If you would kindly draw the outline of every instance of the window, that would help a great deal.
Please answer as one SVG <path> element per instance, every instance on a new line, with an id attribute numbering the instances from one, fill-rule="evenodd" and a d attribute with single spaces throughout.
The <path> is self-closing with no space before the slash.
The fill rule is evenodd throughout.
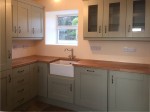
<path id="1" fill-rule="evenodd" d="M 78 28 L 78 16 L 76 15 L 64 15 L 62 16 L 57 16 L 57 38 L 58 44 L 68 44 L 66 43 L 70 44 L 68 43 L 73 44 L 77 44 Z"/>
<path id="2" fill-rule="evenodd" d="M 46 15 L 46 37 L 45 41 L 46 45 L 76 45 L 74 46 L 78 45 L 78 11 L 76 10 L 66 10 L 68 11 L 63 11 L 47 12 Z"/>

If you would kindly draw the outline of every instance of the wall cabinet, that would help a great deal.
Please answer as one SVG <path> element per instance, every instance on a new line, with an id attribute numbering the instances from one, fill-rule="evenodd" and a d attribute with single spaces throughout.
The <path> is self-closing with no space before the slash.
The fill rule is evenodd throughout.
<path id="1" fill-rule="evenodd" d="M 12 75 L 11 70 L 7 70 L 7 71 L 0 72 L 0 111 L 12 110 L 11 109 L 13 108 L 12 103 L 13 105 L 12 99 L 13 101 L 12 90 Z"/>
<path id="2" fill-rule="evenodd" d="M 108 97 L 109 101 L 108 106 L 109 111 L 117 111 L 121 112 L 128 111 L 133 111 L 148 112 L 149 108 L 149 84 L 148 79 L 149 81 L 149 76 L 144 74 L 132 73 L 126 72 L 114 71 L 110 71 L 109 74 L 109 82 Z"/>
<path id="3" fill-rule="evenodd" d="M 84 38 L 87 39 L 99 39 L 112 39 L 110 38 L 98 38 L 101 37 L 119 37 L 121 38 L 111 38 L 114 39 L 121 39 L 123 36 L 125 41 L 125 36 L 126 37 L 141 37 L 145 38 L 150 36 L 149 29 L 150 31 L 150 25 L 149 27 L 150 21 L 149 22 L 150 17 L 149 10 L 150 1 L 148 0 L 87 0 L 85 1 L 84 2 Z M 135 39 L 140 40 L 140 38 L 126 38 L 126 39 L 133 40 Z"/>
<path id="4" fill-rule="evenodd" d="M 43 32 L 44 28 L 43 27 L 44 9 L 41 7 L 35 6 L 28 3 L 16 0 L 13 0 L 12 9 L 13 15 L 12 13 L 13 23 L 13 37 L 16 39 L 42 39 L 43 37 Z"/>
<path id="5" fill-rule="evenodd" d="M 127 18 L 126 23 L 126 36 L 129 37 L 150 37 L 150 20 L 149 22 L 150 18 L 150 12 L 149 14 L 150 6 L 149 8 L 150 4 L 150 1 L 148 0 L 127 0 L 127 16 L 126 20 Z"/>
<path id="6" fill-rule="evenodd" d="M 74 78 L 66 77 L 62 76 L 58 76 L 50 74 L 49 76 L 48 74 L 48 98 L 52 98 L 53 99 L 58 100 L 69 103 L 73 103 L 74 95 Z"/>
<path id="7" fill-rule="evenodd" d="M 32 31 L 32 37 L 44 37 L 44 29 L 43 24 L 44 14 L 44 10 L 40 8 L 33 6 L 31 7 L 32 11 L 31 9 L 32 12 L 31 17 L 31 23 L 32 27 L 31 25 Z"/>
<path id="8" fill-rule="evenodd" d="M 91 109 L 100 111 L 105 112 L 107 112 L 107 70 L 97 69 L 93 68 L 89 68 L 75 67 L 75 104 L 78 105 L 89 108 L 89 110 Z"/>
<path id="9" fill-rule="evenodd" d="M 12 53 L 11 44 L 11 16 L 10 18 L 11 14 L 11 1 L 9 0 L 1 0 L 0 3 L 0 71 L 7 70 L 7 69 L 11 69 L 11 51 Z"/>
<path id="10" fill-rule="evenodd" d="M 47 97 L 48 96 L 47 94 L 48 86 L 47 88 L 48 76 L 48 64 L 46 63 L 38 62 L 38 95 L 43 97 Z"/>

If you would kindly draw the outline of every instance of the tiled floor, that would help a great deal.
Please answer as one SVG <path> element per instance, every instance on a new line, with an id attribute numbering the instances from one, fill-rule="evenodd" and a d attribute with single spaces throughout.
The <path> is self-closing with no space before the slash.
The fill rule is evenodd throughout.
<path id="1" fill-rule="evenodd" d="M 14 110 L 17 111 L 49 111 L 50 112 L 51 111 L 56 112 L 60 111 L 63 112 L 61 111 L 65 112 L 69 112 L 72 111 L 64 108 L 63 108 L 51 105 L 47 104 L 37 100 L 33 100 L 31 101 L 26 103 L 19 107 Z"/>

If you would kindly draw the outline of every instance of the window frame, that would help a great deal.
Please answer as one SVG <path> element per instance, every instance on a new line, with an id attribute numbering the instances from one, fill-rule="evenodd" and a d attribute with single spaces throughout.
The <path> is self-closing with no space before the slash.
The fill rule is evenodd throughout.
<path id="1" fill-rule="evenodd" d="M 77 45 L 78 41 L 78 25 L 74 25 L 70 26 L 72 25 L 67 25 L 59 26 L 58 23 L 58 18 L 61 17 L 75 16 L 79 17 L 78 16 L 78 14 L 64 14 L 60 15 L 57 15 L 56 20 L 57 18 L 56 22 L 57 22 L 56 26 L 57 24 L 56 29 L 56 34 L 57 32 L 56 37 L 57 35 L 56 39 L 56 43 L 58 44 L 71 45 Z M 59 30 L 61 30 L 62 29 L 67 30 L 71 29 L 76 30 L 76 40 L 60 40 L 59 37 Z"/>

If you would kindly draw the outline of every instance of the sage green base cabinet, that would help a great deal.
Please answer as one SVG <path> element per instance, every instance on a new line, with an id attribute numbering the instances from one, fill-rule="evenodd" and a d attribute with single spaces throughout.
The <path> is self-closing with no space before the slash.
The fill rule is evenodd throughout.
<path id="1" fill-rule="evenodd" d="M 38 95 L 43 97 L 47 97 L 48 96 L 47 94 L 48 86 L 47 88 L 48 74 L 48 70 L 49 72 L 48 68 L 48 64 L 47 63 L 39 62 L 38 63 Z"/>
<path id="2" fill-rule="evenodd" d="M 0 111 L 3 111 L 10 110 L 14 107 L 13 106 L 12 103 L 13 105 L 12 99 L 13 101 L 12 90 L 12 75 L 11 70 L 7 70 L 7 71 L 0 72 Z"/>
<path id="3" fill-rule="evenodd" d="M 108 94 L 109 103 L 108 107 L 109 111 L 113 111 L 116 112 L 116 111 L 120 112 L 124 112 L 128 111 L 133 112 L 148 112 L 149 110 L 149 75 L 134 73 L 125 72 L 115 71 L 110 71 L 109 74 L 109 87 L 108 91 L 109 95 Z"/>
<path id="4" fill-rule="evenodd" d="M 48 98 L 52 98 L 53 99 L 58 100 L 69 103 L 73 103 L 74 95 L 74 78 L 66 77 L 63 76 L 51 75 L 52 74 L 48 75 Z"/>
<path id="5" fill-rule="evenodd" d="M 25 65 L 27 66 L 23 66 L 18 68 L 13 69 L 13 84 L 14 100 L 14 107 L 18 107 L 20 105 L 24 103 L 30 99 L 30 74 L 29 65 Z"/>
<path id="6" fill-rule="evenodd" d="M 93 68 L 89 68 L 75 67 L 75 104 L 78 105 L 82 106 L 87 107 L 91 110 L 96 110 L 100 111 L 107 112 L 107 70 L 97 69 Z"/>
<path id="7" fill-rule="evenodd" d="M 35 98 L 33 97 L 37 96 L 38 92 L 38 64 L 36 63 L 32 63 L 34 64 L 30 64 L 30 98 Z"/>

